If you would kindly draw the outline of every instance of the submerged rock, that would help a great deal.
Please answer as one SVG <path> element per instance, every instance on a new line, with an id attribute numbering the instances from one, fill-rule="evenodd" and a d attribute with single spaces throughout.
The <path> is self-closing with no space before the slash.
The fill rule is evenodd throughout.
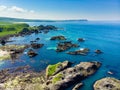
<path id="1" fill-rule="evenodd" d="M 27 53 L 29 57 L 36 57 L 34 56 L 38 55 L 34 50 L 30 49 Z"/>
<path id="2" fill-rule="evenodd" d="M 81 62 L 81 63 L 73 67 L 65 69 L 62 71 L 53 76 L 49 79 L 48 88 L 49 86 L 50 90 L 66 90 L 64 89 L 70 86 L 74 84 L 73 83 L 77 82 L 79 81 L 79 82 L 88 76 L 91 75 L 96 72 L 96 71 L 101 65 L 101 63 L 97 62 Z"/>
<path id="3" fill-rule="evenodd" d="M 84 83 L 79 83 L 76 85 L 75 86 L 72 90 L 79 90 L 81 86 L 82 88 L 83 84 Z"/>
<path id="4" fill-rule="evenodd" d="M 70 49 L 72 47 L 79 47 L 79 45 L 78 44 L 74 44 L 70 41 L 64 41 L 66 42 L 62 42 L 58 43 L 56 51 L 59 52 L 60 52 Z"/>
<path id="5" fill-rule="evenodd" d="M 94 86 L 94 90 L 120 90 L 120 80 L 114 79 L 116 78 L 107 77 L 102 79 L 101 79 L 95 82 Z"/>
<path id="6" fill-rule="evenodd" d="M 70 51 L 66 53 L 68 54 L 75 55 L 86 55 L 89 51 L 89 49 L 87 48 L 82 48 L 82 49 L 74 51 Z"/>
<path id="7" fill-rule="evenodd" d="M 53 38 L 52 36 L 50 40 L 65 40 L 67 39 L 63 36 L 53 36 Z"/>
<path id="8" fill-rule="evenodd" d="M 102 51 L 98 49 L 94 51 L 96 52 L 94 53 L 101 54 L 102 52 Z"/>
<path id="9" fill-rule="evenodd" d="M 84 42 L 86 40 L 83 38 L 78 38 L 79 43 L 80 42 Z"/>

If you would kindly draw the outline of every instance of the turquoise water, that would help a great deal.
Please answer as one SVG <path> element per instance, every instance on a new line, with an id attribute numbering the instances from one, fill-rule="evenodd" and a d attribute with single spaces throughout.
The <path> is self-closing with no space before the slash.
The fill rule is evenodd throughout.
<path id="1" fill-rule="evenodd" d="M 39 43 L 43 43 L 46 45 L 40 49 L 34 50 L 39 53 L 39 55 L 33 58 L 29 58 L 25 53 L 17 60 L 13 63 L 12 64 L 10 60 L 2 61 L 0 63 L 0 69 L 16 67 L 20 66 L 29 65 L 36 71 L 40 71 L 44 69 L 45 69 L 48 64 L 54 64 L 61 61 L 68 60 L 75 63 L 76 64 L 82 61 L 98 61 L 102 63 L 102 65 L 100 69 L 93 75 L 87 78 L 83 81 L 81 82 L 84 82 L 84 86 L 79 90 L 92 90 L 92 86 L 95 81 L 100 78 L 108 76 L 113 77 L 120 79 L 120 35 L 120 22 L 96 22 L 90 21 L 86 22 L 41 22 L 43 23 L 38 22 L 28 23 L 33 26 L 42 24 L 45 25 L 49 25 L 47 24 L 58 26 L 56 27 L 64 28 L 64 30 L 54 31 L 50 31 L 49 33 L 45 34 L 33 34 L 29 36 L 21 37 L 14 37 L 10 39 L 15 41 L 7 44 L 28 44 L 31 42 L 30 41 L 34 40 L 38 37 L 40 37 Z M 68 51 L 73 50 L 78 50 L 79 48 L 83 48 L 85 47 L 90 48 L 90 52 L 87 56 L 75 55 L 71 55 L 65 54 L 66 50 L 65 52 L 61 52 L 59 53 L 55 52 L 55 48 L 57 44 L 60 41 L 50 41 L 49 38 L 57 35 L 64 35 L 69 40 L 80 45 L 80 46 L 81 47 L 68 50 Z M 95 49 L 99 49 L 103 51 L 104 53 L 99 55 L 95 55 L 94 51 Z M 86 39 L 86 41 L 84 42 L 78 42 L 77 39 L 81 37 Z M 107 73 L 108 71 L 111 71 L 115 74 L 111 75 L 108 75 Z M 69 90 L 71 90 L 72 87 L 68 89 Z M 27 52 L 27 50 L 24 51 Z"/>

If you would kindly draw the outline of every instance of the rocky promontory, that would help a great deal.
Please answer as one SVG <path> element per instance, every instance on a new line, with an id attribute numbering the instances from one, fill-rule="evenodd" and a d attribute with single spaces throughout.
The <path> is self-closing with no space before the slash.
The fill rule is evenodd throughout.
<path id="1" fill-rule="evenodd" d="M 73 67 L 70 67 L 60 71 L 52 76 L 51 76 L 48 78 L 46 83 L 48 88 L 50 89 L 48 90 L 66 90 L 64 89 L 72 85 L 77 82 L 79 82 L 90 75 L 94 74 L 101 65 L 101 63 L 97 62 L 81 62 L 81 63 Z M 50 70 L 55 70 L 56 73 L 56 69 L 53 68 L 53 69 Z"/>
<path id="2" fill-rule="evenodd" d="M 108 77 L 101 79 L 95 82 L 94 86 L 94 90 L 120 90 L 120 80 L 114 78 Z"/>

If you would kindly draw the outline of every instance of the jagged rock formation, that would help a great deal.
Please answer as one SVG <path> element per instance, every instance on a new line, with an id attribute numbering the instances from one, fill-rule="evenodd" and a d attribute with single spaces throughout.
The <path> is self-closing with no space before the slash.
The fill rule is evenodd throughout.
<path id="1" fill-rule="evenodd" d="M 68 68 L 63 70 L 56 74 L 48 78 L 50 79 L 47 80 L 47 84 L 46 82 L 47 86 L 51 89 L 49 90 L 66 90 L 64 89 L 70 86 L 74 84 L 73 83 L 77 82 L 82 80 L 88 76 L 94 74 L 92 73 L 96 73 L 94 72 L 99 68 L 101 64 L 98 62 L 81 62 L 81 63 L 73 67 Z"/>

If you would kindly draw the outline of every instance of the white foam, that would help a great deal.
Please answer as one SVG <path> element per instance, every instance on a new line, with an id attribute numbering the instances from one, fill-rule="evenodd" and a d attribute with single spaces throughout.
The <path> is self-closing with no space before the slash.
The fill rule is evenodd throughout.
<path id="1" fill-rule="evenodd" d="M 54 47 L 48 47 L 47 50 L 56 50 L 58 48 Z"/>

